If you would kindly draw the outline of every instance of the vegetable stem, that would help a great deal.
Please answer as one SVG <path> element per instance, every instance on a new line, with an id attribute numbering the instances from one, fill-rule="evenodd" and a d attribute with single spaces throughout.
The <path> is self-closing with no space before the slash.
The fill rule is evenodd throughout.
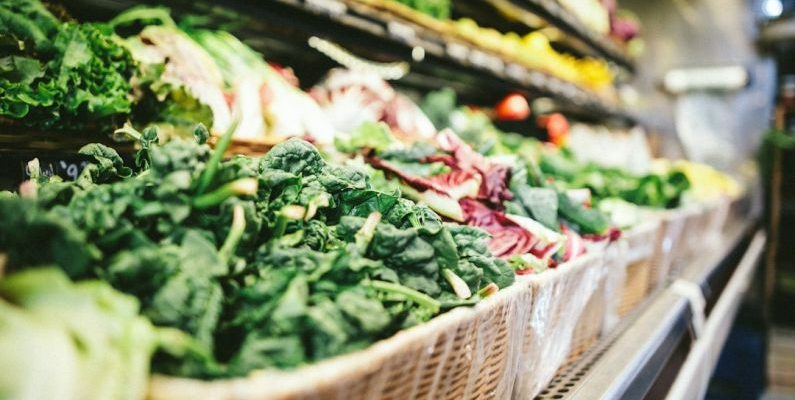
<path id="1" fill-rule="evenodd" d="M 278 238 L 282 237 L 285 233 L 288 222 L 293 221 L 302 220 L 306 212 L 304 207 L 296 205 L 290 205 L 282 207 L 278 214 L 273 237 Z"/>
<path id="2" fill-rule="evenodd" d="M 219 252 L 219 256 L 227 263 L 235 251 L 245 231 L 246 226 L 245 213 L 241 204 L 236 204 L 233 209 L 231 228 Z"/>
<path id="3" fill-rule="evenodd" d="M 442 273 L 444 277 L 451 286 L 457 297 L 464 299 L 469 299 L 472 295 L 471 291 L 465 281 L 453 271 L 449 269 L 443 269 Z"/>
<path id="4" fill-rule="evenodd" d="M 480 289 L 477 293 L 480 298 L 485 298 L 495 294 L 499 291 L 499 287 L 494 283 L 492 282 Z"/>
<path id="5" fill-rule="evenodd" d="M 239 119 L 235 119 L 225 133 L 221 137 L 215 147 L 210 159 L 207 163 L 205 169 L 200 176 L 196 192 L 197 195 L 204 193 L 211 183 L 220 165 L 220 163 L 224 155 L 232 140 L 233 135 L 236 130 L 239 123 Z"/>
<path id="6" fill-rule="evenodd" d="M 374 280 L 370 282 L 370 286 L 375 289 L 382 292 L 394 294 L 401 296 L 419 305 L 430 309 L 435 314 L 439 312 L 441 306 L 440 302 L 425 294 L 402 285 L 384 281 Z"/>
<path id="7" fill-rule="evenodd" d="M 306 214 L 303 220 L 308 221 L 313 218 L 316 214 L 319 208 L 324 207 L 322 208 L 329 207 L 330 203 L 330 196 L 326 193 L 322 193 L 314 198 L 309 202 Z"/>
<path id="8" fill-rule="evenodd" d="M 367 218 L 362 226 L 355 235 L 355 243 L 361 254 L 365 253 L 369 244 L 372 240 L 376 230 L 377 226 L 381 219 L 382 215 L 378 212 L 372 212 Z"/>
<path id="9" fill-rule="evenodd" d="M 193 206 L 199 209 L 205 209 L 219 204 L 230 197 L 252 195 L 256 194 L 258 187 L 258 181 L 254 178 L 242 178 L 226 184 L 217 189 L 212 192 L 204 194 L 195 198 L 193 202 Z"/>
<path id="10" fill-rule="evenodd" d="M 123 140 L 129 138 L 133 139 L 136 142 L 140 142 L 142 138 L 142 134 L 127 123 L 122 128 L 116 129 L 113 133 L 113 138 L 116 140 Z"/>

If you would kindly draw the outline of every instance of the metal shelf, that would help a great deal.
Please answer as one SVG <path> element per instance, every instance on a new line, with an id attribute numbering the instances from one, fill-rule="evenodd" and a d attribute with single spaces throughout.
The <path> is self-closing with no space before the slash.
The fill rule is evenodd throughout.
<path id="1" fill-rule="evenodd" d="M 532 70 L 479 47 L 403 17 L 354 0 L 267 0 L 252 2 L 239 0 L 197 1 L 177 0 L 163 1 L 149 0 L 150 4 L 165 4 L 178 14 L 200 14 L 211 19 L 214 27 L 222 27 L 229 30 L 263 53 L 267 59 L 293 67 L 305 82 L 313 82 L 335 65 L 307 45 L 308 37 L 317 36 L 339 44 L 359 56 L 380 62 L 406 61 L 410 63 L 411 73 L 395 83 L 422 92 L 448 86 L 454 88 L 463 101 L 481 105 L 493 105 L 508 92 L 517 91 L 531 98 L 549 97 L 572 115 L 587 120 L 610 120 L 631 124 L 636 122 L 633 116 L 609 100 L 579 86 L 543 72 Z M 108 18 L 132 5 L 130 0 L 72 0 L 67 7 L 77 18 L 94 19 Z"/>
<path id="2" fill-rule="evenodd" d="M 544 18 L 551 24 L 559 28 L 565 32 L 577 37 L 592 47 L 607 58 L 615 62 L 624 66 L 630 70 L 634 70 L 635 66 L 634 62 L 620 46 L 609 37 L 597 34 L 584 25 L 572 14 L 567 11 L 555 0 L 510 0 L 517 4 L 524 5 L 530 10 L 535 12 Z"/>
<path id="3" fill-rule="evenodd" d="M 479 21 L 483 18 L 486 25 L 505 30 L 522 31 L 554 28 L 562 34 L 560 38 L 555 38 L 555 43 L 565 51 L 582 56 L 590 56 L 603 58 L 623 68 L 630 73 L 634 73 L 636 69 L 635 61 L 620 44 L 608 37 L 592 31 L 554 0 L 477 0 L 471 1 L 454 3 L 454 11 L 459 14 L 470 17 Z"/>
<path id="4" fill-rule="evenodd" d="M 490 84 L 495 83 L 500 90 L 519 90 L 533 96 L 549 96 L 570 107 L 573 113 L 603 118 L 614 118 L 633 121 L 631 116 L 606 99 L 576 85 L 540 71 L 531 70 L 491 52 L 396 15 L 390 15 L 360 2 L 333 0 L 271 0 L 271 2 L 302 11 L 316 18 L 328 19 L 335 24 L 320 34 L 337 41 L 336 25 L 341 25 L 367 32 L 388 43 L 376 43 L 374 47 L 381 53 L 393 45 L 404 46 L 404 53 L 421 47 L 425 59 L 412 62 L 412 69 L 428 76 L 444 77 L 448 70 L 457 75 L 469 75 L 463 82 L 472 81 L 477 92 L 487 91 Z M 408 56 L 402 60 L 411 60 Z"/>
<path id="5" fill-rule="evenodd" d="M 562 372 L 537 399 L 575 399 L 666 398 L 673 385 L 679 394 L 705 389 L 710 373 L 700 370 L 701 374 L 692 373 L 694 366 L 711 371 L 714 367 L 739 303 L 752 273 L 758 264 L 765 243 L 764 234 L 759 232 L 755 218 L 735 224 L 728 229 L 720 248 L 703 256 L 684 268 L 678 279 L 696 285 L 704 298 L 706 323 L 700 324 L 689 299 L 670 286 L 654 294 L 610 334 L 605 337 L 576 363 Z"/>

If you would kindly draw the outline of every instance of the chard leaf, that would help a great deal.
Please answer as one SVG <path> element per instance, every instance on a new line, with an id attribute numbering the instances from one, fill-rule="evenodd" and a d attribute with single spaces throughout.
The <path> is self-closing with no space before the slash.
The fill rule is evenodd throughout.
<path id="1" fill-rule="evenodd" d="M 533 188 L 526 185 L 516 185 L 514 189 L 513 193 L 526 211 L 522 214 L 532 218 L 549 228 L 557 231 L 559 229 L 558 222 L 558 196 L 554 189 L 544 188 Z"/>

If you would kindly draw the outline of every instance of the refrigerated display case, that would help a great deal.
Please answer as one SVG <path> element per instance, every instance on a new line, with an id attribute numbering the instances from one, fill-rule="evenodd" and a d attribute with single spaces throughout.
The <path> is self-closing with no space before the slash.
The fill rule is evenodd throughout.
<path id="1" fill-rule="evenodd" d="M 9 51 L 0 73 L 0 157 L 0 185 L 14 193 L 0 195 L 0 300 L 21 320 L 55 315 L 24 296 L 76 296 L 86 279 L 128 302 L 125 324 L 147 324 L 143 354 L 111 346 L 106 351 L 124 369 L 135 356 L 136 388 L 112 391 L 115 375 L 98 373 L 109 385 L 104 393 L 86 371 L 101 371 L 103 356 L 67 358 L 82 351 L 63 343 L 59 387 L 79 398 L 225 399 L 594 398 L 703 398 L 744 296 L 754 292 L 767 239 L 753 156 L 771 110 L 772 65 L 757 53 L 744 29 L 724 41 L 717 36 L 746 22 L 749 6 L 704 0 L 688 5 L 639 2 L 590 1 L 527 0 L 426 1 L 356 0 L 170 1 L 76 0 L 67 2 L 16 0 L 0 6 L 1 47 Z M 730 61 L 752 77 L 735 87 L 687 85 L 675 94 L 662 88 L 662 74 L 678 67 L 684 76 L 694 76 L 691 67 L 710 67 Z M 120 79 L 122 106 L 112 112 L 101 108 L 99 98 L 106 88 L 82 88 L 98 64 Z M 22 328 L 0 328 L 0 366 L 18 364 Z M 25 381 L 0 380 L 0 392 L 16 398 L 49 390 Z M 45 328 L 80 342 L 83 333 L 65 316 L 62 326 L 24 326 L 32 332 Z M 717 8 L 725 11 L 714 30 L 694 28 L 691 20 L 714 14 Z M 78 32 L 83 28 L 108 50 L 107 60 Z M 21 378 L 37 376 L 35 359 L 19 369 Z M 35 276 L 46 263 L 66 272 Z M 36 98 L 49 90 L 65 92 L 49 102 Z M 26 343 L 33 348 L 49 343 L 43 335 Z M 101 340 L 114 344 L 120 331 L 110 331 Z M 48 294 L 47 278 L 61 290 Z"/>

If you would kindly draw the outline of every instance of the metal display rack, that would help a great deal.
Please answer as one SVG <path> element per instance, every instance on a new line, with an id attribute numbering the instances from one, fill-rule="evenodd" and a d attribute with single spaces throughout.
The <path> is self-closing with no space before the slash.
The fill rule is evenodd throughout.
<path id="1" fill-rule="evenodd" d="M 282 55 L 290 62 L 305 63 L 315 69 L 333 64 L 307 45 L 309 37 L 318 36 L 338 43 L 356 54 L 377 61 L 409 61 L 412 72 L 402 80 L 403 84 L 429 90 L 449 86 L 458 91 L 497 97 L 508 91 L 520 91 L 531 97 L 549 96 L 571 115 L 635 123 L 634 117 L 611 102 L 587 90 L 546 73 L 532 70 L 471 44 L 398 16 L 386 17 L 384 12 L 354 0 L 230 0 L 206 1 L 171 0 L 167 2 L 176 12 L 201 13 L 227 26 L 253 46 L 265 52 L 265 56 Z M 719 249 L 693 261 L 672 284 L 658 291 L 575 363 L 565 368 L 537 398 L 541 399 L 648 398 L 688 398 L 705 390 L 709 376 L 692 372 L 713 369 L 742 295 L 759 260 L 765 240 L 754 217 L 731 226 Z M 554 0 L 509 0 L 513 5 L 535 14 L 552 25 L 577 38 L 606 58 L 632 71 L 636 65 L 611 38 L 594 34 Z M 71 0 L 68 5 L 78 17 L 105 18 L 137 4 L 128 0 Z M 46 162 L 52 170 L 73 167 L 67 160 L 56 157 Z M 14 153 L 19 160 L 6 159 L 14 169 L 29 153 Z M 12 141 L 19 139 L 11 134 L 6 139 Z"/>
<path id="2" fill-rule="evenodd" d="M 608 36 L 594 32 L 566 10 L 556 0 L 475 0 L 453 3 L 455 14 L 471 18 L 488 26 L 494 27 L 501 31 L 509 31 L 524 32 L 552 28 L 561 33 L 560 37 L 555 34 L 555 42 L 563 51 L 581 56 L 588 56 L 602 58 L 630 73 L 634 73 L 636 69 L 636 62 L 628 53 L 626 48 Z"/>
<path id="3" fill-rule="evenodd" d="M 520 6 L 525 6 L 530 10 L 547 19 L 549 23 L 578 38 L 589 45 L 606 58 L 619 64 L 630 70 L 634 70 L 635 66 L 634 62 L 620 46 L 608 37 L 596 33 L 592 31 L 584 25 L 572 14 L 567 11 L 555 0 L 510 0 L 514 3 Z"/>
<path id="4" fill-rule="evenodd" d="M 337 43 L 359 56 L 379 62 L 405 61 L 410 63 L 411 73 L 400 80 L 398 84 L 424 90 L 436 89 L 446 86 L 451 87 L 464 98 L 497 101 L 508 91 L 520 92 L 532 98 L 549 97 L 571 116 L 587 120 L 608 120 L 634 124 L 635 118 L 612 101 L 589 90 L 546 73 L 527 68 L 500 55 L 410 20 L 355 0 L 266 0 L 255 2 L 237 0 L 203 1 L 171 0 L 151 3 L 166 4 L 176 12 L 186 14 L 195 13 L 211 18 L 216 26 L 224 26 L 265 54 L 267 59 L 282 62 L 295 68 L 301 77 L 317 78 L 314 71 L 335 65 L 307 45 L 308 38 L 315 36 Z M 92 19 L 109 17 L 136 4 L 127 0 L 74 0 L 69 7 L 80 18 Z M 313 66 L 312 71 L 299 71 L 306 65 Z"/>
<path id="5" fill-rule="evenodd" d="M 606 99 L 576 85 L 540 71 L 535 71 L 466 42 L 445 36 L 441 33 L 397 16 L 387 17 L 381 12 L 367 5 L 353 1 L 325 0 L 270 0 L 276 3 L 291 7 L 317 18 L 327 18 L 338 24 L 367 31 L 392 44 L 404 45 L 407 50 L 421 49 L 428 61 L 419 61 L 412 63 L 412 69 L 433 76 L 445 76 L 444 70 L 451 70 L 458 75 L 475 75 L 480 87 L 494 80 L 501 88 L 524 91 L 531 95 L 548 96 L 566 105 L 572 113 L 604 118 L 613 118 L 632 120 L 630 115 Z M 320 34 L 335 40 L 335 33 L 333 29 Z M 376 46 L 383 51 L 383 46 Z"/>
<path id="6" fill-rule="evenodd" d="M 645 398 L 664 399 L 702 398 L 740 303 L 759 263 L 766 239 L 754 218 L 735 224 L 728 229 L 720 249 L 708 253 L 686 266 L 681 275 L 665 288 L 654 294 L 610 334 L 605 337 L 576 363 L 566 369 L 538 396 L 537 400 L 558 399 L 641 399 Z"/>

